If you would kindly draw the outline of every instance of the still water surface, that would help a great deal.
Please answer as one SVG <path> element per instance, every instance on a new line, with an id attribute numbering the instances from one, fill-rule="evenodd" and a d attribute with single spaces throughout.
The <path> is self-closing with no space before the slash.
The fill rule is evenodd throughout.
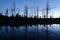
<path id="1" fill-rule="evenodd" d="M 8 26 L 6 27 L 4 26 L 0 27 L 0 40 L 60 40 L 60 25 L 58 24 L 53 24 L 51 25 L 38 25 L 26 26 L 21 26 L 17 28 L 16 27 L 12 27 Z"/>

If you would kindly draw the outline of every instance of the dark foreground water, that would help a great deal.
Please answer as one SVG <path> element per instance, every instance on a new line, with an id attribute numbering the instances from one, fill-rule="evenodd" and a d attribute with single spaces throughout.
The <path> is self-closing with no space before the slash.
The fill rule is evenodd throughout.
<path id="1" fill-rule="evenodd" d="M 33 26 L 35 25 L 29 26 L 21 26 L 17 28 L 16 27 L 12 27 L 8 26 L 6 27 L 4 26 L 0 27 L 0 40 L 60 40 L 60 25 L 58 24 L 54 24 L 52 25 L 37 25 Z"/>

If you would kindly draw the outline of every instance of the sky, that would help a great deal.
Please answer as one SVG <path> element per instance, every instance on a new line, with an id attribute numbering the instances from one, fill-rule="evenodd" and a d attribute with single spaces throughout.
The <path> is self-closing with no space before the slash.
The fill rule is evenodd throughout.
<path id="1" fill-rule="evenodd" d="M 23 15 L 24 13 L 24 8 L 26 4 L 27 6 L 29 11 L 29 15 L 32 16 L 32 13 L 35 13 L 33 12 L 35 8 L 35 11 L 37 6 L 38 6 L 39 10 L 39 16 L 43 15 L 42 14 L 42 10 L 43 8 L 46 9 L 46 6 L 47 0 L 5 0 L 0 0 L 0 12 L 4 13 L 2 14 L 5 15 L 5 12 L 8 7 L 9 13 L 8 15 L 10 16 L 11 14 L 11 7 L 13 7 L 13 5 L 14 1 L 15 1 L 16 8 L 16 12 L 15 15 L 18 11 L 19 13 L 19 14 Z M 53 15 L 53 17 L 59 17 L 60 15 L 60 0 L 48 0 L 49 8 L 49 15 Z M 44 12 L 45 14 L 45 9 Z M 33 16 L 34 15 L 36 14 L 33 14 Z"/>

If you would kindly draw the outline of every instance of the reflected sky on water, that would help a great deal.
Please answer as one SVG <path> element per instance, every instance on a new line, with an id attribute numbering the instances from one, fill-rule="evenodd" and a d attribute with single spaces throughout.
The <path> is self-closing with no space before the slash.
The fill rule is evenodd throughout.
<path id="1" fill-rule="evenodd" d="M 4 26 L 0 27 L 0 40 L 60 40 L 60 25 L 58 24 L 53 24 L 51 25 L 38 25 L 26 26 L 21 26 L 17 28 L 16 27 L 12 27 L 8 26 L 6 27 Z"/>

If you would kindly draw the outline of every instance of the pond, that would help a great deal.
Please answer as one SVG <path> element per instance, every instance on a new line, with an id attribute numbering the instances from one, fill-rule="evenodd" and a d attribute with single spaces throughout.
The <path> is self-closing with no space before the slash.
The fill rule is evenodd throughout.
<path id="1" fill-rule="evenodd" d="M 17 28 L 18 27 L 14 27 L 6 26 L 8 27 L 2 26 L 0 28 L 0 40 L 60 40 L 60 25 L 58 24 L 46 25 L 41 25 L 37 24 L 39 25 L 33 25 L 29 26 L 31 25 L 25 26 L 21 26 Z"/>

